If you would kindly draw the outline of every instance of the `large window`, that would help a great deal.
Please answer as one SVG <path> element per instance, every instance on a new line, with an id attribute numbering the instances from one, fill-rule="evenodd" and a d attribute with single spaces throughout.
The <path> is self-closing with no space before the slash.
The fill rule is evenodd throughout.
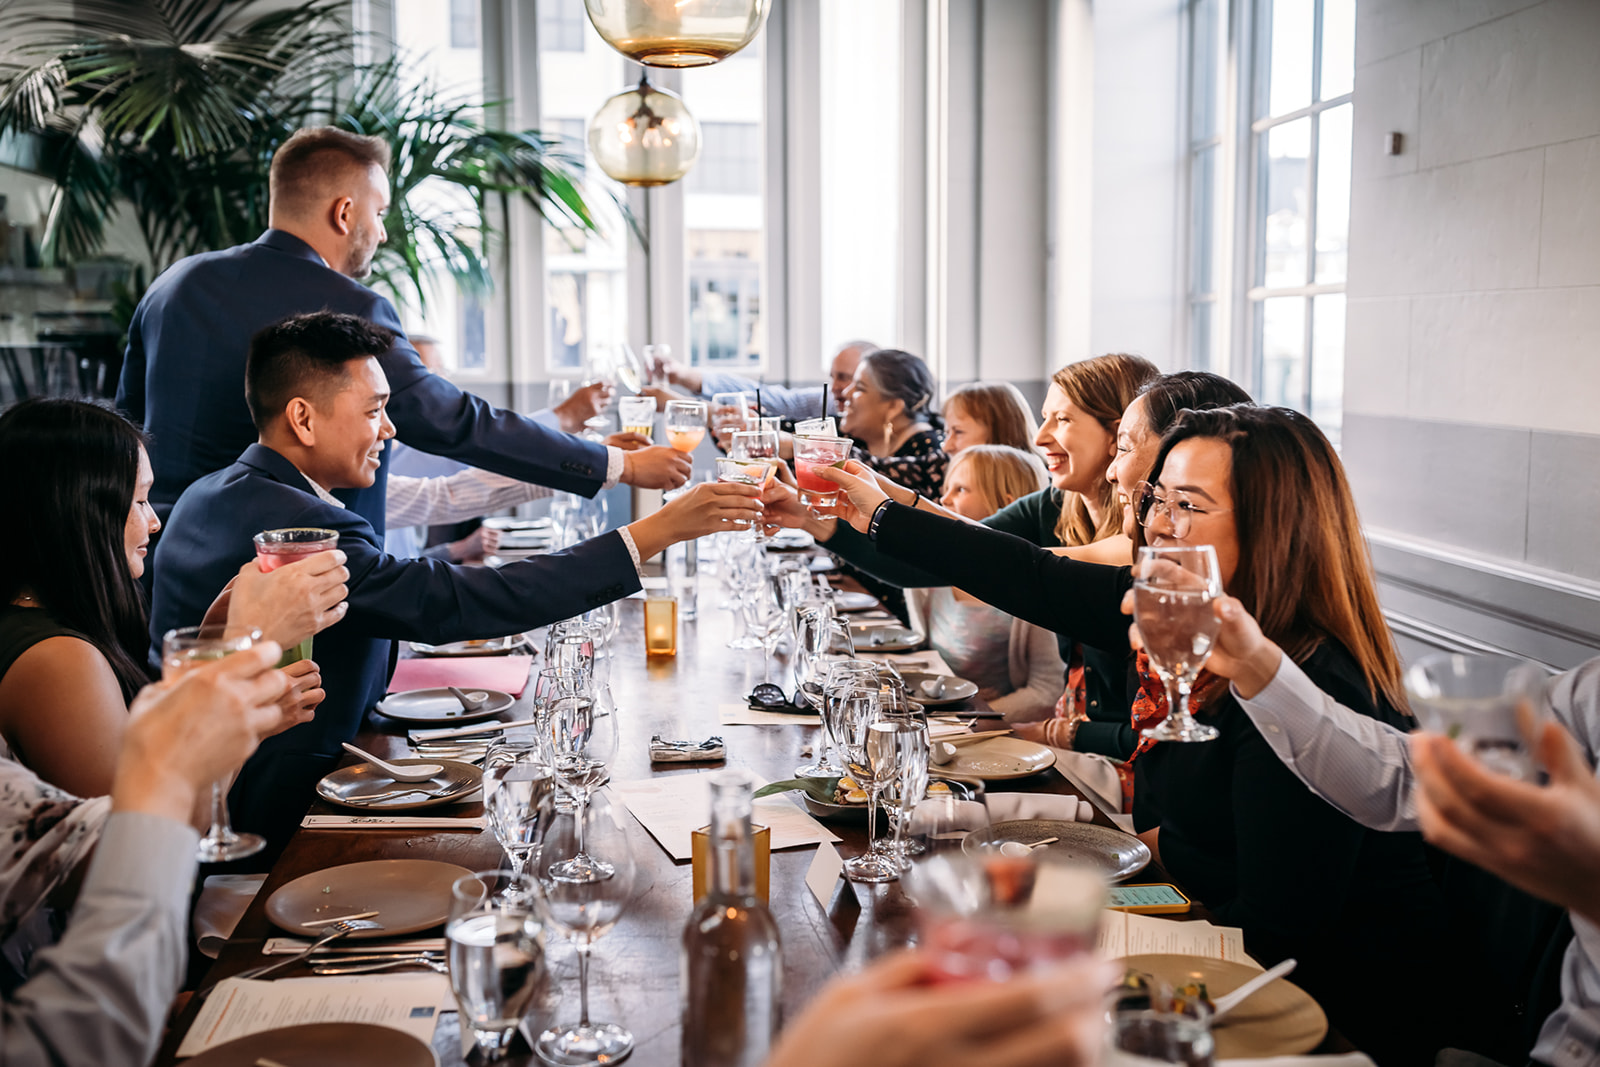
<path id="1" fill-rule="evenodd" d="M 1233 373 L 1248 384 L 1260 402 L 1290 406 L 1311 414 L 1336 442 L 1342 413 L 1345 295 L 1350 185 L 1356 0 L 1232 0 L 1250 9 L 1229 12 L 1225 0 L 1194 0 L 1190 5 L 1190 351 L 1193 365 Z M 1225 26 L 1249 35 L 1231 51 L 1247 58 L 1236 89 L 1243 105 L 1236 139 L 1221 105 L 1228 97 Z M 1232 218 L 1226 207 L 1239 199 L 1223 178 L 1230 144 L 1237 152 L 1239 181 L 1244 183 L 1244 215 L 1223 233 L 1219 220 Z M 1232 331 L 1224 331 L 1221 308 L 1233 299 Z"/>
<path id="2" fill-rule="evenodd" d="M 701 156 L 683 183 L 688 313 L 688 361 L 693 365 L 756 373 L 765 368 L 766 330 L 762 310 L 765 251 L 764 230 L 765 32 L 744 50 L 714 66 L 683 72 L 683 100 L 702 125 Z"/>

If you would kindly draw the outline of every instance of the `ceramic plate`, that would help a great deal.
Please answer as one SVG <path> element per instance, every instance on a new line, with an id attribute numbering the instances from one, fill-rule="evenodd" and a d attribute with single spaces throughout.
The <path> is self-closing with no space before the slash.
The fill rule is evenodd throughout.
<path id="1" fill-rule="evenodd" d="M 850 622 L 849 627 L 857 652 L 873 652 L 904 651 L 914 649 L 922 643 L 922 636 L 895 621 L 862 620 Z"/>
<path id="2" fill-rule="evenodd" d="M 350 939 L 380 938 L 422 931 L 444 924 L 449 914 L 453 881 L 473 873 L 459 866 L 438 861 L 401 859 L 359 862 L 313 872 L 287 883 L 271 895 L 266 904 L 267 917 L 280 928 L 304 938 L 317 929 L 303 925 L 307 921 L 374 911 L 373 921 L 383 924 L 383 929 L 358 931 L 346 936 Z"/>
<path id="3" fill-rule="evenodd" d="M 835 606 L 840 610 L 846 612 L 866 611 L 878 607 L 880 603 L 877 598 L 865 592 L 841 591 L 835 593 L 834 600 Z"/>
<path id="4" fill-rule="evenodd" d="M 426 688 L 390 694 L 376 704 L 376 710 L 386 716 L 405 723 L 423 725 L 452 725 L 473 723 L 494 717 L 512 706 L 514 699 L 507 693 L 495 690 L 469 689 L 464 691 L 488 693 L 488 702 L 481 711 L 468 713 L 448 688 Z"/>
<path id="5" fill-rule="evenodd" d="M 991 845 L 1009 841 L 1031 844 L 1053 838 L 1060 839 L 1040 848 L 1055 857 L 1074 860 L 1100 868 L 1112 882 L 1121 881 L 1140 871 L 1150 862 L 1151 854 L 1147 846 L 1135 836 L 1116 830 L 1091 824 L 1046 819 L 1004 821 L 970 833 L 963 841 L 964 851 L 975 852 Z"/>
<path id="6" fill-rule="evenodd" d="M 925 706 L 939 706 L 958 703 L 969 700 L 978 693 L 979 687 L 971 681 L 951 676 L 903 670 L 901 674 L 907 686 L 910 696 Z M 938 683 L 941 679 L 944 683 L 943 692 L 939 691 Z"/>
<path id="7" fill-rule="evenodd" d="M 1054 765 L 1057 756 L 1051 749 L 1043 745 L 1013 737 L 1005 736 L 958 747 L 956 756 L 948 763 L 940 765 L 939 773 L 951 776 L 996 780 L 1016 779 L 1038 773 Z"/>
<path id="8" fill-rule="evenodd" d="M 459 641 L 436 646 L 420 642 L 408 642 L 410 648 L 419 655 L 442 657 L 459 657 L 500 655 L 509 653 L 526 645 L 525 635 L 517 634 L 499 638 Z"/>
<path id="9" fill-rule="evenodd" d="M 803 792 L 798 792 L 799 796 L 807 810 L 815 817 L 847 824 L 865 825 L 867 806 L 865 802 L 858 804 L 836 804 L 820 801 Z M 982 800 L 985 791 L 982 782 L 945 779 L 935 775 L 929 778 L 930 784 L 943 781 L 959 800 Z"/>
<path id="10" fill-rule="evenodd" d="M 441 772 L 425 782 L 398 783 L 368 762 L 337 769 L 319 781 L 316 788 L 318 795 L 332 803 L 347 807 L 375 811 L 408 811 L 467 800 L 481 785 L 481 771 L 471 764 L 443 759 L 402 758 L 389 761 L 397 766 L 431 763 L 442 767 Z M 402 789 L 425 790 L 433 796 L 416 793 L 397 795 L 374 801 L 362 800 L 366 796 L 396 793 Z"/>
<path id="11" fill-rule="evenodd" d="M 816 542 L 813 536 L 804 530 L 786 529 L 774 534 L 767 542 L 767 550 L 788 551 L 795 551 L 808 549 L 814 546 Z"/>
<path id="12" fill-rule="evenodd" d="M 1274 980 L 1237 1007 L 1213 1027 L 1216 1059 L 1255 1058 L 1303 1054 L 1318 1046 L 1327 1032 L 1328 1024 L 1322 1009 L 1308 993 L 1284 978 Z M 1213 1001 L 1262 973 L 1260 968 L 1232 961 L 1179 955 L 1136 955 L 1120 960 L 1127 968 L 1153 975 L 1175 986 L 1192 981 L 1204 982 Z"/>
<path id="13" fill-rule="evenodd" d="M 265 1062 L 276 1062 L 301 1067 L 439 1067 L 433 1050 L 409 1034 L 393 1028 L 365 1023 L 336 1022 L 300 1025 L 262 1031 L 217 1046 L 186 1061 L 188 1067 L 244 1067 Z"/>

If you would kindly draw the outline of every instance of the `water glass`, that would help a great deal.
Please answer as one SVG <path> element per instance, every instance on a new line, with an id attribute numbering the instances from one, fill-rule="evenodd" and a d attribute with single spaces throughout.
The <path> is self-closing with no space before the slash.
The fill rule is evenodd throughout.
<path id="1" fill-rule="evenodd" d="M 249 648 L 262 638 L 260 631 L 252 630 L 230 633 L 222 623 L 180 628 L 167 631 L 162 640 L 162 678 L 170 681 L 203 664 Z M 197 857 L 200 862 L 213 863 L 230 861 L 253 855 L 266 847 L 266 839 L 257 834 L 234 832 L 226 802 L 226 782 L 219 781 L 212 784 L 210 825 L 197 846 Z"/>
<path id="2" fill-rule="evenodd" d="M 525 871 L 537 842 L 538 822 L 542 804 L 555 787 L 555 775 L 546 746 L 538 736 L 514 738 L 499 736 L 488 745 L 483 765 L 483 798 L 490 826 L 518 875 Z"/>
<path id="3" fill-rule="evenodd" d="M 647 396 L 621 397 L 618 402 L 620 424 L 623 432 L 635 433 L 647 438 L 653 438 L 655 410 L 655 398 Z"/>
<path id="4" fill-rule="evenodd" d="M 1223 592 L 1217 559 L 1212 545 L 1166 547 L 1141 547 L 1135 569 L 1134 606 L 1139 632 L 1152 665 L 1167 688 L 1169 714 L 1161 723 L 1142 732 L 1145 736 L 1159 741 L 1200 742 L 1216 739 L 1217 728 L 1197 722 L 1187 709 L 1191 690 L 1207 658 L 1220 624 L 1212 604 Z"/>
<path id="5" fill-rule="evenodd" d="M 1180 1013 L 1149 1010 L 1113 1011 L 1107 1038 L 1107 1051 L 1104 1061 L 1105 1067 L 1143 1067 L 1150 1064 L 1180 1064 L 1186 1067 L 1210 1067 L 1214 1064 L 1215 1042 L 1210 1030 L 1209 1019 Z"/>
<path id="6" fill-rule="evenodd" d="M 1529 740 L 1545 713 L 1548 674 L 1539 665 L 1527 660 L 1503 655 L 1436 653 L 1420 659 L 1405 672 L 1404 681 L 1411 706 L 1423 729 L 1445 735 L 1489 769 L 1522 781 L 1538 782 L 1540 774 Z"/>
<path id="7" fill-rule="evenodd" d="M 450 914 L 446 929 L 450 979 L 463 1022 L 471 1028 L 478 1048 L 486 1061 L 502 1058 L 518 1025 L 531 1008 L 545 979 L 543 932 L 535 911 L 536 887 L 514 871 L 482 871 L 457 879 L 452 886 Z"/>

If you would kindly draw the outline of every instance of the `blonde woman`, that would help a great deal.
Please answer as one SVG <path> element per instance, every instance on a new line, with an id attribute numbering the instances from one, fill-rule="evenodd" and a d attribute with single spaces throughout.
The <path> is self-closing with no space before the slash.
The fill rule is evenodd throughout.
<path id="1" fill-rule="evenodd" d="M 941 446 L 944 452 L 953 456 L 971 446 L 985 444 L 1004 445 L 1029 453 L 1034 453 L 1038 427 L 1020 390 L 1009 383 L 976 382 L 962 386 L 947 397 L 942 412 L 945 423 L 944 437 Z"/>
<path id="2" fill-rule="evenodd" d="M 951 586 L 908 589 L 907 599 L 914 626 L 923 631 L 957 676 L 973 681 L 993 709 L 1004 713 L 1008 720 L 1027 721 L 1050 716 L 1062 692 L 1064 668 L 1054 633 L 1016 619 Z M 1014 501 L 1042 488 L 1047 476 L 1038 455 L 1003 445 L 981 444 L 964 449 L 950 461 L 941 503 L 948 511 L 978 522 Z"/>

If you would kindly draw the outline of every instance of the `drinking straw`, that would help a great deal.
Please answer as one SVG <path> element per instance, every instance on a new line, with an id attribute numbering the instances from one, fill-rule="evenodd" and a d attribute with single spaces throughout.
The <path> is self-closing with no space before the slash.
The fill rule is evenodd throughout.
<path id="1" fill-rule="evenodd" d="M 758 384 L 756 391 L 756 395 L 758 414 L 758 418 L 762 409 L 760 395 L 760 388 Z"/>
<path id="2" fill-rule="evenodd" d="M 828 384 L 824 383 L 821 388 L 822 410 L 822 416 L 826 417 L 826 412 L 828 404 L 829 394 L 829 388 Z"/>

